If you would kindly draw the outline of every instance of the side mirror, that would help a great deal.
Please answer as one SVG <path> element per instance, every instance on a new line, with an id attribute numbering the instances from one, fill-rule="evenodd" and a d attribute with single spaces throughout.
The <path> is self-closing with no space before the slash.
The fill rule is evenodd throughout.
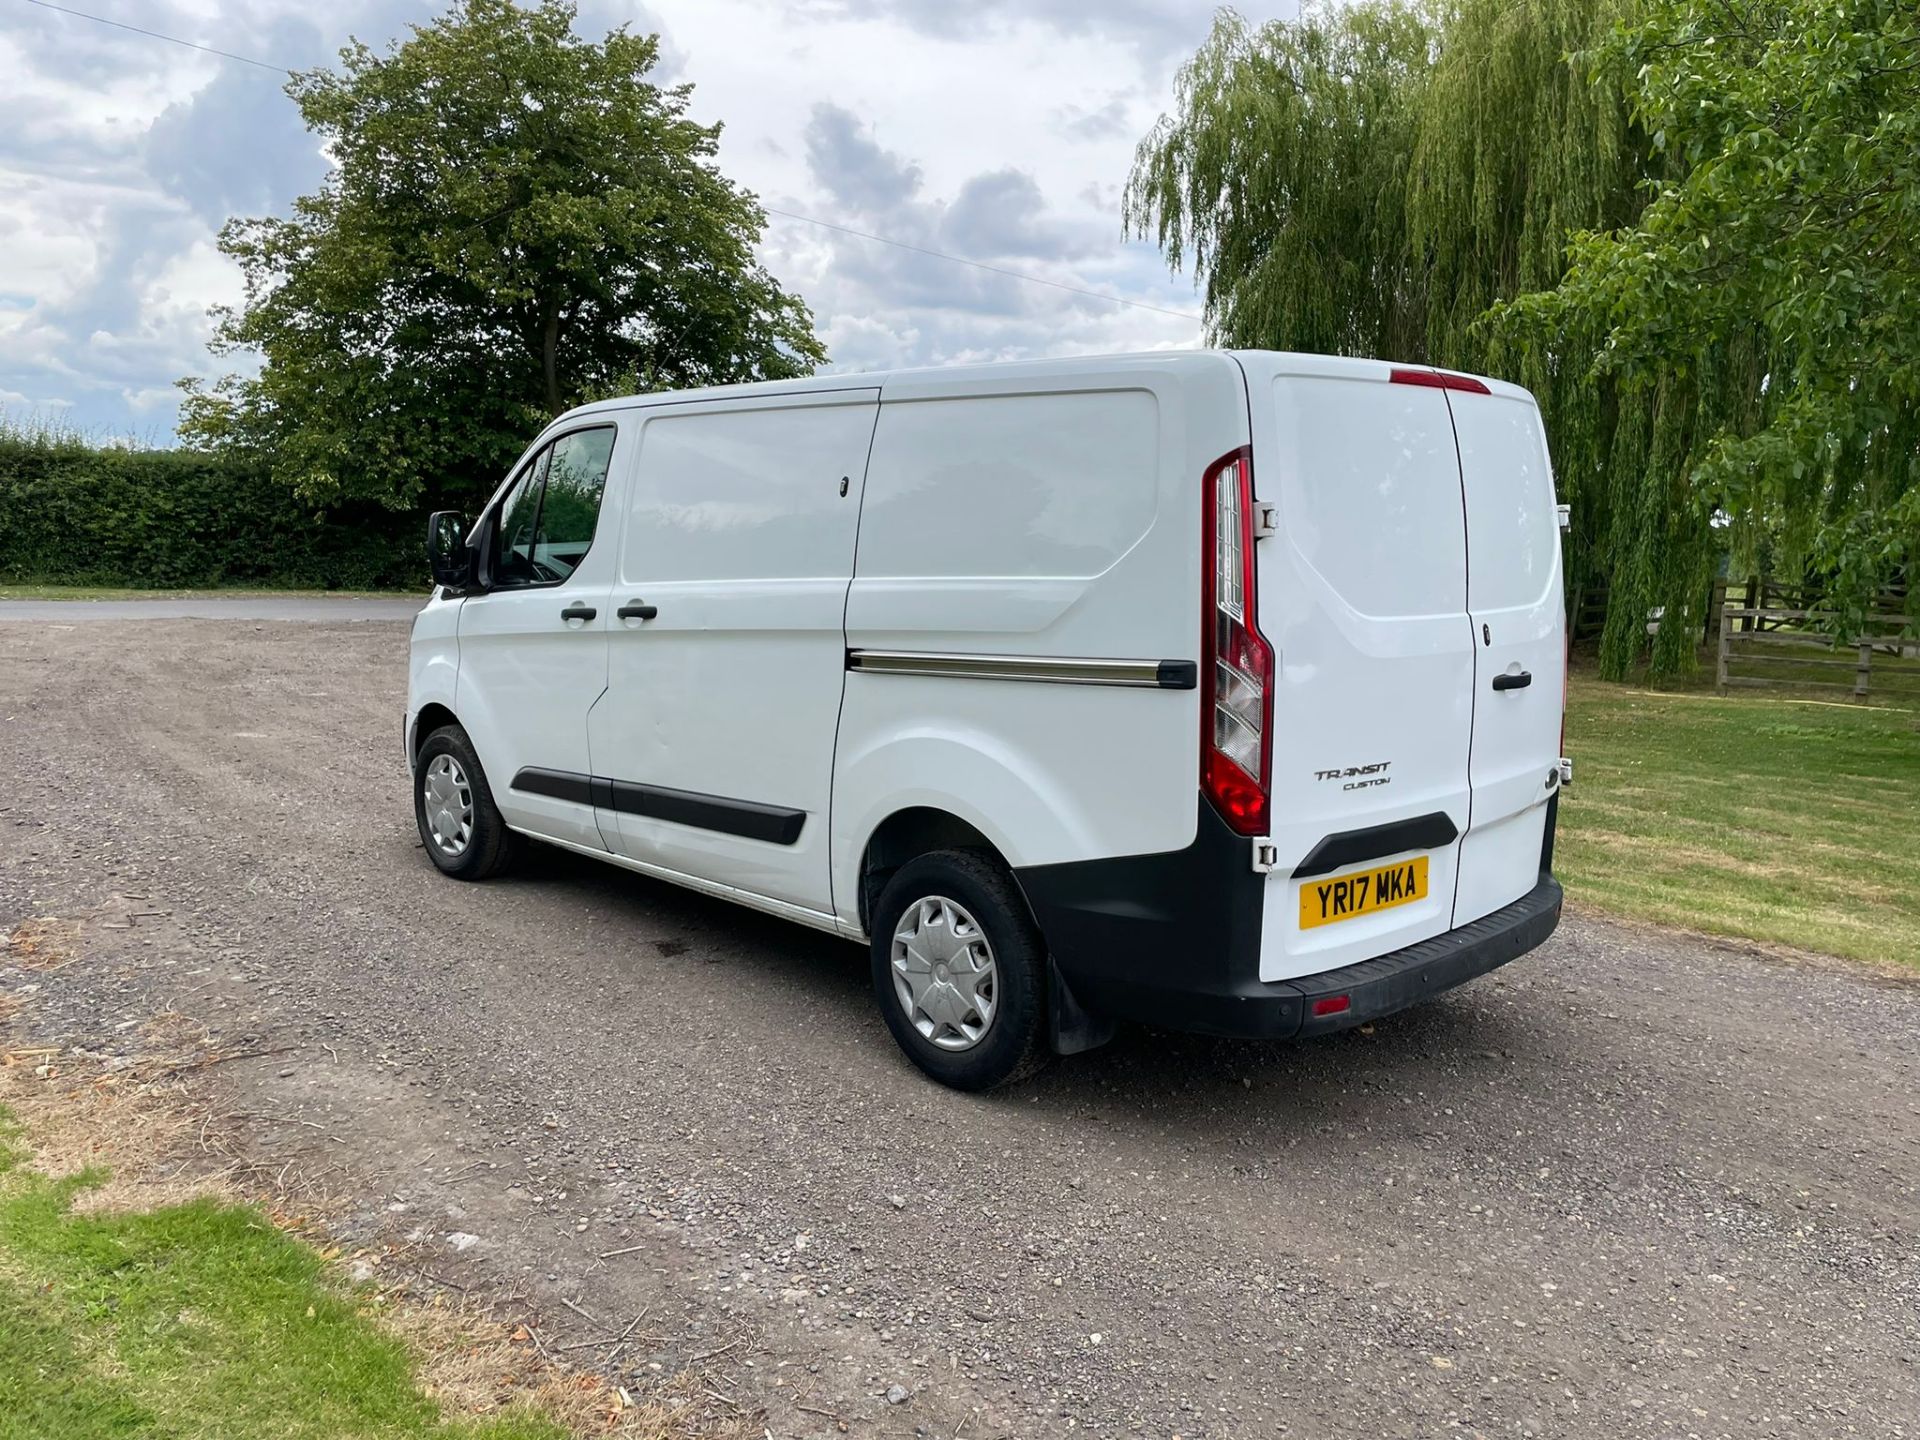
<path id="1" fill-rule="evenodd" d="M 432 513 L 427 522 L 426 551 L 432 578 L 436 584 L 458 590 L 467 588 L 472 580 L 472 555 L 466 543 L 467 522 L 464 515 L 455 511 L 441 511 Z"/>

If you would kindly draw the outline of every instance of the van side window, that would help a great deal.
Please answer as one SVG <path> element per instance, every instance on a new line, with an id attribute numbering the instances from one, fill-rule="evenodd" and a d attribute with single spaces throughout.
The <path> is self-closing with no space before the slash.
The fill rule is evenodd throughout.
<path id="1" fill-rule="evenodd" d="M 551 462 L 547 469 L 544 498 L 533 545 L 534 564 L 545 579 L 564 580 L 576 569 L 593 542 L 616 431 L 610 427 L 574 432 L 558 439 L 551 448 Z"/>
<path id="2" fill-rule="evenodd" d="M 530 460 L 501 502 L 497 539 L 498 549 L 493 570 L 495 588 L 515 588 L 541 583 L 534 564 L 536 531 L 543 485 L 551 451 L 549 446 Z"/>
<path id="3" fill-rule="evenodd" d="M 568 433 L 542 449 L 526 466 L 500 503 L 493 588 L 506 589 L 559 584 L 567 579 L 585 556 L 593 540 L 616 433 L 615 427 L 605 426 Z"/>

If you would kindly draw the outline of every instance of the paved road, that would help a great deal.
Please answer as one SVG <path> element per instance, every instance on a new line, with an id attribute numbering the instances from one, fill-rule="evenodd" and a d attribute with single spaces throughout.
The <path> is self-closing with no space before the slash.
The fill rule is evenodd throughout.
<path id="1" fill-rule="evenodd" d="M 307 1049 L 248 1069 L 259 1110 L 310 1116 L 424 1229 L 478 1235 L 467 1258 L 605 1316 L 648 1310 L 665 1337 L 624 1364 L 669 1374 L 751 1324 L 766 1348 L 726 1382 L 780 1434 L 840 1434 L 826 1409 L 863 1434 L 1254 1436 L 1920 1436 L 1920 996 L 1911 988 L 1574 917 L 1546 949 L 1438 1003 L 1358 1033 L 1291 1049 L 1132 1033 L 1009 1094 L 959 1097 L 918 1080 L 873 1014 L 856 948 L 582 860 L 544 853 L 523 875 L 471 888 L 441 879 L 417 850 L 397 746 L 406 636 L 401 625 L 223 627 L 156 621 L 133 643 L 110 629 L 0 628 L 0 927 L 33 910 L 90 918 L 87 961 L 41 977 L 35 1021 L 109 1048 L 129 1011 L 168 1003 L 208 1019 L 224 1042 L 252 1033 Z"/>
<path id="2" fill-rule="evenodd" d="M 0 622 L 64 622 L 201 619 L 330 622 L 386 620 L 410 620 L 425 604 L 425 597 L 216 596 L 199 598 L 106 600 L 0 600 Z"/>

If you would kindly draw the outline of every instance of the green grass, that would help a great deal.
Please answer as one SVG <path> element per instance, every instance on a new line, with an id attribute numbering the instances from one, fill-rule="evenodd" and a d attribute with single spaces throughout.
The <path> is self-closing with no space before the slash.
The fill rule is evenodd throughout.
<path id="1" fill-rule="evenodd" d="M 249 1207 L 203 1200 L 136 1213 L 75 1213 L 72 1201 L 102 1178 L 98 1175 L 52 1178 L 29 1167 L 10 1116 L 0 1106 L 0 1440 L 98 1440 L 133 1436 L 143 1440 L 388 1440 L 564 1440 L 565 1432 L 531 1412 L 484 1419 L 449 1417 L 417 1387 L 407 1347 L 372 1321 L 350 1289 L 333 1278 L 321 1256 Z"/>
<path id="2" fill-rule="evenodd" d="M 1576 784 L 1562 797 L 1556 867 L 1575 902 L 1654 922 L 1920 970 L 1920 713 L 1907 709 L 1754 694 L 1652 693 L 1576 675 L 1569 706 L 1567 744 L 1576 766 Z"/>
<path id="3" fill-rule="evenodd" d="M 383 598 L 426 594 L 426 586 L 415 590 L 322 590 L 289 588 L 225 587 L 182 589 L 151 589 L 22 583 L 0 585 L 0 600 L 94 600 L 179 599 L 258 597 Z"/>

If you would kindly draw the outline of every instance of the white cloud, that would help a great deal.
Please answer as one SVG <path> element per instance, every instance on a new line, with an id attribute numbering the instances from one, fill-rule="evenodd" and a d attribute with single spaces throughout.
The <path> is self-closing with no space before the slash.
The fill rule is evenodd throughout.
<path id="1" fill-rule="evenodd" d="M 144 311 L 169 324 L 192 327 L 204 337 L 212 328 L 205 314 L 210 305 L 237 305 L 245 293 L 239 267 L 219 250 L 211 238 L 200 238 L 172 257 L 157 271 L 142 293 Z"/>
<path id="2" fill-rule="evenodd" d="M 1147 247 L 1123 244 L 1117 204 L 1135 141 L 1169 100 L 1174 67 L 1206 34 L 1212 0 L 983 0 L 972 7 L 926 0 L 582 0 L 579 29 L 596 36 L 619 22 L 662 34 L 661 81 L 693 81 L 695 117 L 724 121 L 721 166 L 771 206 L 1167 309 L 1193 311 L 1198 299 Z M 319 182 L 324 164 L 275 73 L 33 7 L 0 8 L 0 65 L 10 82 L 0 98 L 0 403 L 51 405 L 30 395 L 71 396 L 80 423 L 109 430 L 171 424 L 177 376 L 216 369 L 205 349 L 207 306 L 237 299 L 237 275 L 213 244 L 225 216 L 279 211 Z M 1195 343 L 1194 322 L 1027 283 L 774 216 L 761 251 L 771 270 L 808 300 L 837 367 L 852 369 Z M 323 10 L 294 0 L 93 0 L 98 14 L 294 68 L 330 62 L 350 33 L 380 47 L 442 10 L 434 0 L 344 0 Z M 1265 0 L 1255 11 L 1293 13 L 1296 0 Z"/>
<path id="3" fill-rule="evenodd" d="M 156 386 L 136 389 L 123 389 L 122 396 L 131 411 L 144 416 L 174 401 L 178 396 L 173 386 Z"/>
<path id="4" fill-rule="evenodd" d="M 31 396 L 22 392 L 8 389 L 0 389 L 0 412 L 11 411 L 24 411 L 30 415 L 50 411 L 64 411 L 72 408 L 74 402 L 69 398 L 58 396 Z"/>

